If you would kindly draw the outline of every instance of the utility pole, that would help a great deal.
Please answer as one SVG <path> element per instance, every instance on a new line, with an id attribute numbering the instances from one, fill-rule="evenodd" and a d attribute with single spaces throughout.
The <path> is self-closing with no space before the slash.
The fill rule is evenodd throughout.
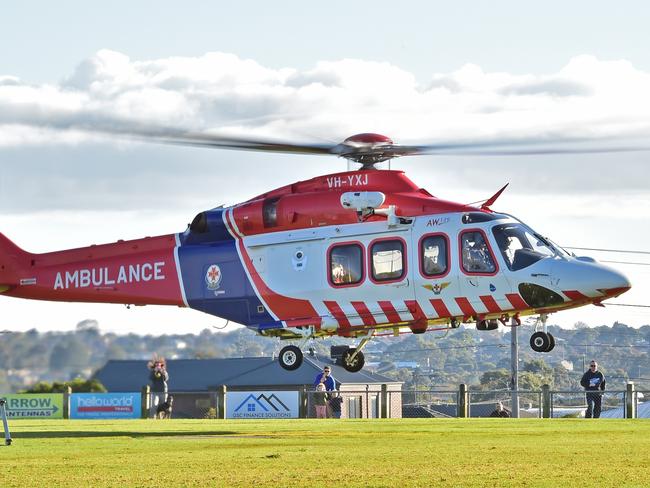
<path id="1" fill-rule="evenodd" d="M 512 418 L 519 418 L 519 408 L 518 385 L 518 326 L 513 316 L 511 320 L 511 399 Z"/>

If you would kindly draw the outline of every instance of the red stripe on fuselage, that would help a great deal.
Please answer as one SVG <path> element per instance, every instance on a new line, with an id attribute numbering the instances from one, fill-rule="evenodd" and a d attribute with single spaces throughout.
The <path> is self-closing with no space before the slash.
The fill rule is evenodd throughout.
<path id="1" fill-rule="evenodd" d="M 514 308 L 516 310 L 525 310 L 531 308 L 521 297 L 520 295 L 515 293 L 510 293 L 512 294 L 506 294 L 506 298 L 507 298 Z"/>
<path id="2" fill-rule="evenodd" d="M 376 325 L 376 321 L 374 317 L 364 302 L 357 301 L 350 302 L 354 308 L 357 312 L 362 320 L 364 325 L 371 326 Z"/>
<path id="3" fill-rule="evenodd" d="M 456 297 L 455 300 L 458 305 L 463 313 L 465 317 L 473 317 L 477 315 L 477 313 L 471 305 L 468 299 L 464 297 Z"/>
<path id="4" fill-rule="evenodd" d="M 451 314 L 447 307 L 442 299 L 429 299 L 430 302 L 434 308 L 439 318 L 451 317 Z"/>
<path id="5" fill-rule="evenodd" d="M 489 313 L 498 313 L 502 311 L 492 296 L 481 296 L 479 297 L 487 309 Z"/>
<path id="6" fill-rule="evenodd" d="M 414 320 L 426 320 L 426 315 L 419 304 L 416 300 L 408 300 L 404 302 L 406 306 L 413 316 Z"/>
<path id="7" fill-rule="evenodd" d="M 388 319 L 389 323 L 399 323 L 403 321 L 400 316 L 397 312 L 393 305 L 391 301 L 379 301 L 378 303 L 380 307 Z"/>
<path id="8" fill-rule="evenodd" d="M 561 293 L 565 294 L 570 300 L 575 301 L 591 300 L 589 299 L 591 298 L 587 296 L 576 290 L 568 290 Z"/>
<path id="9" fill-rule="evenodd" d="M 347 317 L 341 308 L 336 301 L 323 301 L 324 304 L 338 323 L 341 328 L 350 329 L 351 325 Z"/>

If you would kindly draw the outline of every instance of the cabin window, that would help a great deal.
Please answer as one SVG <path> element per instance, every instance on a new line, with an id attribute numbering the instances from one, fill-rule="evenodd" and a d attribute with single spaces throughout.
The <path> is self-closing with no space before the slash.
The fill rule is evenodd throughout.
<path id="1" fill-rule="evenodd" d="M 446 274 L 448 270 L 448 249 L 447 238 L 442 235 L 430 235 L 421 239 L 420 246 L 421 271 L 424 276 L 434 277 Z"/>
<path id="2" fill-rule="evenodd" d="M 465 272 L 470 273 L 483 273 L 490 274 L 496 272 L 496 266 L 488 245 L 482 232 L 478 231 L 466 231 L 461 236 L 461 245 L 462 265 Z"/>
<path id="3" fill-rule="evenodd" d="M 330 250 L 329 255 L 330 283 L 334 286 L 348 286 L 357 284 L 362 281 L 364 276 L 363 263 L 363 250 L 360 244 L 344 244 L 333 246 Z"/>
<path id="4" fill-rule="evenodd" d="M 400 280 L 404 275 L 405 271 L 404 244 L 402 240 L 383 240 L 373 243 L 370 248 L 372 269 L 372 279 L 379 282 Z"/>

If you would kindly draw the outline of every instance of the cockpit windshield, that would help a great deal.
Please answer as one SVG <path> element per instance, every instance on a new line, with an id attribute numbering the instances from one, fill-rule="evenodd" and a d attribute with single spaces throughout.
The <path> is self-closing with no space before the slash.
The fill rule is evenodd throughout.
<path id="1" fill-rule="evenodd" d="M 517 223 L 501 224 L 493 227 L 493 234 L 503 257 L 510 270 L 515 271 L 525 268 L 546 257 L 552 257 L 558 254 L 550 242 L 543 237 L 533 232 L 524 225 Z"/>

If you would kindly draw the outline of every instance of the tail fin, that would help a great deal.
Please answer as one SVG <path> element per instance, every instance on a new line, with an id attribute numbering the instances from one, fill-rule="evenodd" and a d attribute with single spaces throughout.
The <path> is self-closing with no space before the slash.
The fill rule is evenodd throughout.
<path id="1" fill-rule="evenodd" d="M 0 232 L 0 294 L 14 287 L 19 285 L 19 279 L 20 271 L 25 269 L 29 266 L 32 255 L 19 247 Z"/>

